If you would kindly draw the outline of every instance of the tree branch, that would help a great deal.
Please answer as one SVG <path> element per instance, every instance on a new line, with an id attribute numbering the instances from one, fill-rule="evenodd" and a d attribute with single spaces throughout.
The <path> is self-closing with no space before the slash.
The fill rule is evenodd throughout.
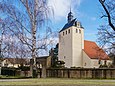
<path id="1" fill-rule="evenodd" d="M 115 27 L 112 23 L 111 17 L 109 12 L 104 4 L 105 0 L 99 0 L 99 1 L 104 9 L 106 13 L 108 18 L 108 22 L 112 29 L 115 31 Z"/>

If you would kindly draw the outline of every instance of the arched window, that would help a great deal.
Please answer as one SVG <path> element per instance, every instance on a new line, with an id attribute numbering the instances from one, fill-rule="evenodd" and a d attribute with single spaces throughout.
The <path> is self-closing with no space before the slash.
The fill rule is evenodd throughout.
<path id="1" fill-rule="evenodd" d="M 77 22 L 77 27 L 80 27 L 80 22 Z"/>
<path id="2" fill-rule="evenodd" d="M 68 33 L 70 33 L 70 29 L 69 28 Z"/>
<path id="3" fill-rule="evenodd" d="M 67 30 L 66 33 L 67 35 Z"/>
<path id="4" fill-rule="evenodd" d="M 81 30 L 79 30 L 79 33 L 81 33 Z"/>
<path id="5" fill-rule="evenodd" d="M 78 29 L 76 29 L 76 33 L 78 33 Z"/>
<path id="6" fill-rule="evenodd" d="M 100 61 L 99 59 L 98 64 L 101 64 L 101 60 Z"/>

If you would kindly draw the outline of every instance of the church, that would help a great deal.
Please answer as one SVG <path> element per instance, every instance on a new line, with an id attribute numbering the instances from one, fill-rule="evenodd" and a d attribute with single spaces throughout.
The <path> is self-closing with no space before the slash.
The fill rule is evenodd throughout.
<path id="1" fill-rule="evenodd" d="M 95 42 L 90 41 L 86 40 L 84 40 L 84 29 L 80 22 L 75 18 L 73 18 L 73 15 L 71 11 L 68 14 L 67 19 L 68 21 L 67 22 L 61 30 L 60 29 L 59 36 L 59 44 L 58 55 L 58 59 L 65 62 L 65 67 L 69 68 L 74 67 L 92 68 L 99 68 L 100 65 L 104 65 L 104 64 L 108 65 L 112 63 L 112 62 L 109 56 L 100 48 L 98 46 Z"/>

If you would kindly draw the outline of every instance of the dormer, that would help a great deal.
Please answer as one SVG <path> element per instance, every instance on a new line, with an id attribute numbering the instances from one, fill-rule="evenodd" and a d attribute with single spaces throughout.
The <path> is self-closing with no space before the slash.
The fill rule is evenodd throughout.
<path id="1" fill-rule="evenodd" d="M 81 23 L 78 21 L 76 21 L 75 24 L 75 26 L 79 28 L 82 27 Z"/>

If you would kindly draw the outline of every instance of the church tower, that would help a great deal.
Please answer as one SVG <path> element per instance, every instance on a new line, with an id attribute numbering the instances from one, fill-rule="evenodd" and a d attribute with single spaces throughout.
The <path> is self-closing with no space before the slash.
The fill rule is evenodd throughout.
<path id="1" fill-rule="evenodd" d="M 73 15 L 71 11 L 68 13 L 68 21 L 59 33 L 59 49 L 58 56 L 59 60 L 61 60 L 65 62 L 65 67 L 82 67 L 83 65 L 82 66 L 83 62 L 83 51 L 82 51 L 84 48 L 84 30 L 80 22 L 75 19 L 77 18 L 73 19 Z"/>

